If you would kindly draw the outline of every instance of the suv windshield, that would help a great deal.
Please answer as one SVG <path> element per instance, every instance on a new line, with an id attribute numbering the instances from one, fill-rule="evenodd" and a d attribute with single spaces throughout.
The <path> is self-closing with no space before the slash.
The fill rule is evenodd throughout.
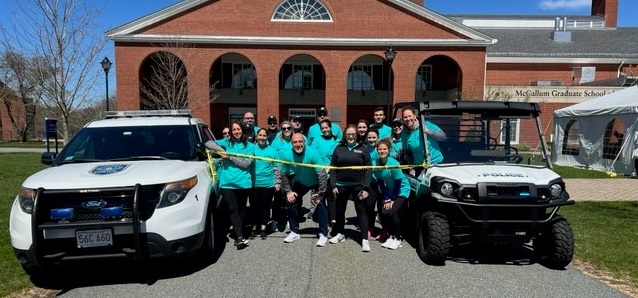
<path id="1" fill-rule="evenodd" d="M 196 159 L 196 138 L 190 126 L 186 125 L 167 125 L 163 126 L 141 126 L 107 127 L 84 128 L 74 137 L 61 153 L 57 160 L 57 164 L 98 161 L 151 159 L 168 159 L 191 160 Z"/>

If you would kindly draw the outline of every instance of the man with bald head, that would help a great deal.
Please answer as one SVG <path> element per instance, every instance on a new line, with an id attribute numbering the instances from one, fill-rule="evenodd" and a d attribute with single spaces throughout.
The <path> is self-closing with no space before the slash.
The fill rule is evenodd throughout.
<path id="1" fill-rule="evenodd" d="M 320 167 L 310 167 L 317 165 L 324 165 L 320 156 L 316 151 L 305 144 L 305 137 L 300 133 L 294 133 L 291 140 L 292 149 L 281 151 L 278 159 L 283 161 L 276 171 L 277 176 L 276 181 L 280 181 L 281 187 L 284 191 L 286 198 L 286 212 L 288 216 L 289 225 L 291 232 L 284 240 L 287 244 L 300 239 L 299 230 L 299 220 L 302 215 L 300 212 L 302 203 L 302 198 L 311 190 L 311 204 L 316 207 L 315 211 L 320 230 L 319 239 L 315 245 L 322 247 L 327 244 L 328 226 L 328 215 L 324 198 L 327 182 L 327 173 Z M 294 172 L 294 182 L 291 183 L 290 176 Z"/>

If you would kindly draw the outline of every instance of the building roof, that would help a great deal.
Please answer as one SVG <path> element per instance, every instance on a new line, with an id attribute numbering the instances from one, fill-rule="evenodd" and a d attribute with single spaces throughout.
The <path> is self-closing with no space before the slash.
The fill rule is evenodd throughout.
<path id="1" fill-rule="evenodd" d="M 638 63 L 638 28 L 632 27 L 603 30 L 577 30 L 569 31 L 571 35 L 571 42 L 557 42 L 552 39 L 553 29 L 478 29 L 482 32 L 498 40 L 496 43 L 487 47 L 487 62 L 506 63 L 610 63 L 615 62 Z"/>
<path id="2" fill-rule="evenodd" d="M 321 45 L 344 46 L 371 46 L 392 44 L 396 46 L 421 46 L 425 45 L 444 46 L 484 46 L 492 44 L 496 41 L 477 30 L 471 28 L 428 9 L 409 0 L 388 0 L 389 3 L 421 17 L 442 27 L 447 28 L 467 38 L 463 39 L 438 39 L 408 38 L 324 38 L 290 37 L 232 36 L 204 35 L 190 35 L 186 32 L 180 35 L 143 34 L 144 29 L 167 20 L 178 15 L 205 5 L 214 5 L 214 1 L 206 0 L 184 0 L 153 13 L 105 32 L 108 38 L 120 42 L 154 42 L 177 41 L 193 43 L 222 44 L 239 44 L 254 45 L 258 44 L 273 45 Z"/>

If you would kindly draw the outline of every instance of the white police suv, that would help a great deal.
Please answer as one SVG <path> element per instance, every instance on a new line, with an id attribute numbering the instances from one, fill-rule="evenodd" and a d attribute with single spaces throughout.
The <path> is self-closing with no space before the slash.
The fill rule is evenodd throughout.
<path id="1" fill-rule="evenodd" d="M 19 261 L 28 274 L 42 273 L 56 264 L 73 261 L 86 261 L 111 257 L 121 257 L 142 260 L 153 257 L 166 257 L 188 255 L 194 252 L 201 252 L 208 258 L 212 257 L 214 246 L 213 211 L 216 205 L 215 188 L 207 162 L 204 143 L 214 138 L 205 122 L 200 119 L 192 118 L 188 110 L 168 110 L 164 111 L 117 111 L 109 113 L 107 119 L 90 122 L 72 139 L 58 155 L 46 152 L 42 156 L 42 162 L 52 166 L 30 176 L 24 181 L 11 209 L 10 220 L 11 243 Z"/>

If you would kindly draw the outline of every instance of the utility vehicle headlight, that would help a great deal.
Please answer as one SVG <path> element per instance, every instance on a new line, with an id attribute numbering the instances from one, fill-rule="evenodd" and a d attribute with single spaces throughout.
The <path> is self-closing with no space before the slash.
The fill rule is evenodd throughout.
<path id="1" fill-rule="evenodd" d="M 552 197 L 557 198 L 562 194 L 563 189 L 561 185 L 559 184 L 552 184 L 550 187 L 550 192 Z"/>
<path id="2" fill-rule="evenodd" d="M 189 190 L 193 188 L 198 182 L 197 176 L 184 180 L 170 183 L 166 184 L 164 188 L 160 194 L 160 201 L 158 205 L 158 208 L 166 207 L 174 205 L 179 203 L 184 200 Z"/>
<path id="3" fill-rule="evenodd" d="M 450 197 L 452 196 L 454 189 L 453 185 L 451 183 L 447 182 L 444 183 L 440 185 L 440 192 L 443 196 Z"/>
<path id="4" fill-rule="evenodd" d="M 36 190 L 34 189 L 22 187 L 18 196 L 19 204 L 23 212 L 30 214 L 32 214 L 34 205 L 34 200 L 36 192 Z"/>

